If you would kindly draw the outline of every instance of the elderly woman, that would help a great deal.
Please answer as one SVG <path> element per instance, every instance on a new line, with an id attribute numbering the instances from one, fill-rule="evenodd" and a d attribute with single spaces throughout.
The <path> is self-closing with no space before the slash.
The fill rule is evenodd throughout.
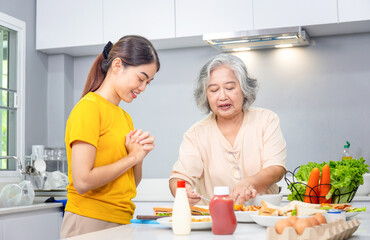
<path id="1" fill-rule="evenodd" d="M 210 59 L 202 68 L 199 75 L 197 86 L 194 93 L 198 107 L 206 113 L 210 113 L 206 118 L 195 124 L 184 134 L 184 138 L 180 148 L 178 160 L 173 167 L 170 177 L 170 188 L 173 195 L 175 195 L 177 180 L 185 180 L 190 204 L 208 204 L 199 197 L 212 198 L 214 186 L 228 186 L 231 190 L 231 196 L 235 202 L 242 204 L 250 199 L 255 197 L 257 193 L 278 193 L 278 187 L 276 183 L 284 176 L 286 169 L 286 144 L 280 128 L 278 116 L 270 110 L 250 107 L 256 98 L 257 86 L 257 81 L 248 76 L 246 67 L 242 60 L 235 56 L 226 54 L 220 54 Z"/>

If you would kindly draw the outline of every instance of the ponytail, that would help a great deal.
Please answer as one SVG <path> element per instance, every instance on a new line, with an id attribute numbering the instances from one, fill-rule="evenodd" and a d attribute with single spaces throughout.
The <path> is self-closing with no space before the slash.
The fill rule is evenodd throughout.
<path id="1" fill-rule="evenodd" d="M 88 92 L 93 92 L 97 90 L 100 87 L 104 80 L 106 75 L 102 70 L 102 65 L 104 58 L 103 59 L 103 54 L 99 54 L 97 58 L 95 60 L 89 72 L 84 88 L 81 98 L 85 96 Z"/>
<path id="2" fill-rule="evenodd" d="M 158 72 L 160 65 L 159 59 L 155 49 L 149 40 L 143 37 L 135 35 L 129 35 L 123 37 L 116 43 L 113 46 L 110 41 L 104 48 L 103 53 L 99 54 L 95 60 L 89 72 L 84 88 L 81 98 L 85 96 L 89 92 L 93 92 L 97 90 L 102 84 L 111 65 L 114 59 L 120 58 L 124 66 L 137 66 L 145 64 L 156 63 Z"/>

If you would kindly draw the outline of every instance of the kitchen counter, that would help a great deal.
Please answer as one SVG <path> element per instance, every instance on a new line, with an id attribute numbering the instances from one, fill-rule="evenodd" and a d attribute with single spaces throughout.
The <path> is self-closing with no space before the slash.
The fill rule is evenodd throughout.
<path id="1" fill-rule="evenodd" d="M 24 206 L 11 207 L 5 208 L 0 208 L 0 216 L 9 214 L 22 213 L 26 212 L 43 210 L 59 208 L 61 209 L 63 206 L 63 204 L 58 202 L 59 203 L 41 203 Z"/>
<path id="2" fill-rule="evenodd" d="M 266 239 L 266 228 L 254 223 L 239 223 L 236 230 L 233 235 L 213 235 L 211 230 L 199 230 L 191 232 L 190 236 L 177 236 L 173 234 L 171 229 L 158 224 L 131 224 L 95 232 L 74 237 L 67 239 L 74 240 L 90 240 L 113 239 L 131 239 L 129 240 L 152 239 L 164 240 L 169 239 L 188 240 L 206 240 L 210 239 L 226 240 L 249 239 Z M 370 212 L 363 212 L 356 217 L 362 223 L 350 239 L 370 239 L 370 230 L 368 226 L 370 226 Z"/>

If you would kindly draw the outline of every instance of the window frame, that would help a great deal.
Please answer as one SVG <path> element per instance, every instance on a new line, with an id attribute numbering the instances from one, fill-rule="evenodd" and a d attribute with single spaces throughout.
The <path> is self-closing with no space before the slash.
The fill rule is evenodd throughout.
<path id="1" fill-rule="evenodd" d="M 23 167 L 25 163 L 25 96 L 25 77 L 26 55 L 26 26 L 25 22 L 0 12 L 0 25 L 13 31 L 16 33 L 16 77 L 17 95 L 14 100 L 17 103 L 15 107 L 17 108 L 16 129 L 16 155 L 21 161 Z M 13 178 L 21 178 L 19 169 L 14 170 L 4 171 L 0 171 L 0 180 L 5 177 L 6 179 Z"/>

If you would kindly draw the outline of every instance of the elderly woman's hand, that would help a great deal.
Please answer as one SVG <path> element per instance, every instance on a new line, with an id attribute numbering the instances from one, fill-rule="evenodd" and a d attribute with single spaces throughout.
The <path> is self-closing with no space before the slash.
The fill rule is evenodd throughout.
<path id="1" fill-rule="evenodd" d="M 257 193 L 257 191 L 250 182 L 247 181 L 249 180 L 243 180 L 236 185 L 232 191 L 230 196 L 234 201 L 234 202 L 236 205 L 238 200 L 238 204 L 243 204 L 250 199 L 255 197 Z"/>
<path id="2" fill-rule="evenodd" d="M 199 194 L 195 193 L 193 189 L 189 183 L 186 183 L 186 187 L 188 199 L 189 201 L 189 205 L 192 206 L 198 203 L 201 199 Z"/>

